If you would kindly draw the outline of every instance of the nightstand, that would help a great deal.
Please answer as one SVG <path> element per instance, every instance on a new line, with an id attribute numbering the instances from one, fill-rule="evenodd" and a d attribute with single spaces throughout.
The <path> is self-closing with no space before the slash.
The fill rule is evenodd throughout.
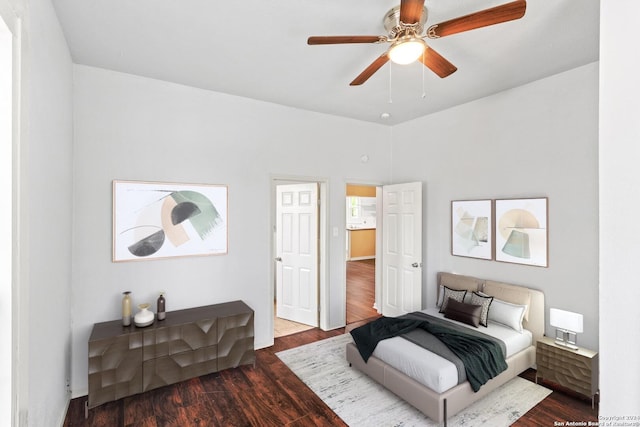
<path id="1" fill-rule="evenodd" d="M 536 383 L 539 377 L 591 398 L 593 408 L 595 396 L 598 392 L 598 352 L 579 347 L 576 351 L 557 344 L 553 338 L 543 337 L 537 341 L 536 360 L 537 366 Z"/>

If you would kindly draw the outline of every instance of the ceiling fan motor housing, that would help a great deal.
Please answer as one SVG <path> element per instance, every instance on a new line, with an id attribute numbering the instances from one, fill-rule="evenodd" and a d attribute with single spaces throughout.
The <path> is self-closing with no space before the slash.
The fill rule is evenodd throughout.
<path id="1" fill-rule="evenodd" d="M 426 7 L 423 7 L 423 13 L 418 23 L 412 24 L 400 23 L 400 6 L 396 6 L 389 10 L 385 15 L 383 19 L 383 23 L 384 27 L 387 32 L 390 39 L 392 39 L 405 34 L 410 27 L 415 30 L 414 34 L 419 36 L 422 32 L 428 16 L 428 12 Z"/>

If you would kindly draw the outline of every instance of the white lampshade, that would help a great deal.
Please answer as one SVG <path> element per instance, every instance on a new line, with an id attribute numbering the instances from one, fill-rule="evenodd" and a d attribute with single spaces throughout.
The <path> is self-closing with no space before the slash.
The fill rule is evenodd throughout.
<path id="1" fill-rule="evenodd" d="M 581 314 L 558 309 L 552 308 L 550 310 L 550 322 L 551 326 L 569 331 L 576 333 L 583 333 L 583 315 Z"/>
<path id="2" fill-rule="evenodd" d="M 388 55 L 392 62 L 403 65 L 409 64 L 417 60 L 423 53 L 426 47 L 426 46 L 423 40 L 418 38 L 405 38 L 403 37 L 391 47 Z"/>

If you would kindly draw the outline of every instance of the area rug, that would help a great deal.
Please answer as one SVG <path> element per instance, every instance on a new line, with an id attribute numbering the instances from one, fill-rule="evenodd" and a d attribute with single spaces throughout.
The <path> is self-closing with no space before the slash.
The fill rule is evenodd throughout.
<path id="1" fill-rule="evenodd" d="M 352 427 L 367 426 L 437 426 L 439 425 L 370 378 L 348 365 L 345 354 L 345 344 L 352 341 L 351 334 L 345 334 L 277 353 L 278 357 L 347 424 Z M 517 377 L 448 420 L 448 426 L 509 426 L 552 392 L 548 389 L 525 379 Z"/>

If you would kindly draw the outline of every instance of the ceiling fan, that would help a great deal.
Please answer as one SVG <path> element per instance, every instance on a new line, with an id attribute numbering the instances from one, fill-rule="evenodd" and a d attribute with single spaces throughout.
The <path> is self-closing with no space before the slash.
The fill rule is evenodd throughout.
<path id="1" fill-rule="evenodd" d="M 388 32 L 388 36 L 369 36 L 365 35 L 345 36 L 315 36 L 309 37 L 307 43 L 313 45 L 359 43 L 391 43 L 389 49 L 376 59 L 359 75 L 350 84 L 351 86 L 363 84 L 379 69 L 390 60 L 400 64 L 407 64 L 419 59 L 422 63 L 443 79 L 458 70 L 455 66 L 425 43 L 424 38 L 434 39 L 475 29 L 518 19 L 524 16 L 526 9 L 526 0 L 518 0 L 429 26 L 423 35 L 424 25 L 427 19 L 427 9 L 424 5 L 424 0 L 401 0 L 401 4 L 388 11 L 383 20 L 384 26 Z"/>

